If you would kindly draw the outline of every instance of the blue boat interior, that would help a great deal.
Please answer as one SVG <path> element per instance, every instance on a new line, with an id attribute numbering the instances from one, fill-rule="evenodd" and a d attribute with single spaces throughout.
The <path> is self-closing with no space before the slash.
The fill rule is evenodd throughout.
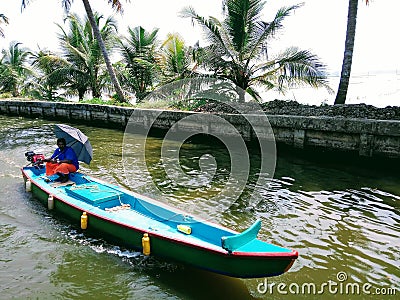
<path id="1" fill-rule="evenodd" d="M 290 252 L 291 250 L 258 240 L 257 235 L 261 227 L 261 221 L 257 220 L 252 226 L 243 232 L 237 234 L 208 222 L 204 222 L 182 212 L 149 200 L 145 197 L 141 198 L 138 194 L 131 193 L 119 186 L 103 182 L 100 182 L 89 176 L 78 172 L 70 174 L 70 181 L 65 184 L 59 184 L 55 182 L 46 182 L 46 176 L 43 168 L 28 167 L 24 168 L 39 186 L 59 197 L 64 197 L 65 201 L 79 207 L 84 211 L 91 212 L 127 225 L 136 227 L 145 232 L 154 232 L 191 243 L 207 246 L 221 247 L 229 252 L 260 252 L 281 253 Z M 191 229 L 189 233 L 181 230 L 179 224 Z"/>

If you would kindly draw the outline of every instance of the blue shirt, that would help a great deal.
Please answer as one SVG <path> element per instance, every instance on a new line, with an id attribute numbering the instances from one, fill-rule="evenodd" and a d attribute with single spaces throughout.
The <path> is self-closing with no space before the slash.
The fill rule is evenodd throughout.
<path id="1" fill-rule="evenodd" d="M 79 169 L 79 163 L 76 155 L 73 149 L 72 148 L 67 146 L 67 148 L 66 146 L 62 152 L 61 152 L 60 148 L 57 148 L 51 157 L 52 159 L 56 157 L 60 160 L 70 160 L 77 170 Z"/>

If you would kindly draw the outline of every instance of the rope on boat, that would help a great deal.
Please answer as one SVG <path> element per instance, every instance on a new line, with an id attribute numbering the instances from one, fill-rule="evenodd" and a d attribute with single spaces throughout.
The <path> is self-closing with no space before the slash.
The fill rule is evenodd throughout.
<path id="1" fill-rule="evenodd" d="M 98 185 L 92 184 L 94 185 L 84 185 L 86 186 L 78 185 L 73 186 L 69 189 L 74 190 L 78 190 L 91 189 L 90 192 L 99 192 L 99 188 Z M 98 191 L 95 191 L 96 190 Z"/>
<path id="2" fill-rule="evenodd" d="M 109 208 L 105 208 L 105 211 L 114 212 L 118 212 L 116 211 L 131 209 L 131 208 L 130 204 L 122 204 L 122 205 Z"/>

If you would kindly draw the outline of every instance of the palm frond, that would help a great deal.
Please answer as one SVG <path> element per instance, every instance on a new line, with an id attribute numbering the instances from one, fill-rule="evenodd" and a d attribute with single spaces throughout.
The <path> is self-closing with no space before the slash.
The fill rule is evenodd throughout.
<path id="1" fill-rule="evenodd" d="M 180 16 L 187 18 L 191 18 L 192 22 L 196 22 L 200 26 L 203 31 L 205 39 L 210 43 L 208 44 L 214 45 L 214 49 L 218 51 L 220 56 L 225 56 L 232 60 L 236 59 L 235 58 L 233 52 L 232 54 L 233 47 L 229 45 L 229 41 L 228 34 L 221 31 L 222 25 L 218 19 L 211 17 L 207 19 L 197 14 L 193 8 L 189 6 L 185 8 L 180 12 Z"/>
<path id="2" fill-rule="evenodd" d="M 250 96 L 258 102 L 262 102 L 262 99 L 258 91 L 251 87 L 248 87 L 248 89 L 246 91 Z"/>
<path id="3" fill-rule="evenodd" d="M 119 50 L 122 57 L 122 61 L 125 65 L 125 67 L 120 68 L 119 77 L 125 85 L 130 91 L 133 91 L 138 99 L 143 99 L 151 90 L 159 72 L 157 64 L 156 51 L 156 47 L 158 43 L 157 37 L 158 29 L 154 29 L 151 31 L 146 31 L 143 27 L 139 26 L 138 27 L 132 28 L 128 27 L 128 37 L 119 41 Z"/>
<path id="4" fill-rule="evenodd" d="M 189 60 L 187 50 L 183 38 L 176 34 L 168 34 L 166 41 L 162 44 L 162 48 L 164 59 L 164 67 L 168 72 L 177 74 L 181 74 L 188 70 L 189 66 Z"/>
<path id="5" fill-rule="evenodd" d="M 27 78 L 33 74 L 33 70 L 26 64 L 28 57 L 30 54 L 29 50 L 23 47 L 21 47 L 21 43 L 14 41 L 10 43 L 8 50 L 3 49 L 2 52 L 3 56 L 1 59 L 0 89 L 5 92 L 11 92 L 14 96 L 18 96 L 26 82 Z"/>
<path id="6" fill-rule="evenodd" d="M 228 31 L 234 45 L 235 50 L 240 53 L 242 52 L 246 45 L 248 41 L 249 37 L 249 33 L 251 33 L 255 24 L 259 21 L 262 10 L 264 6 L 264 2 L 257 0 L 243 0 L 241 1 L 229 0 L 224 3 L 227 13 L 226 18 L 224 21 L 224 26 Z"/>
<path id="7" fill-rule="evenodd" d="M 258 65 L 255 69 L 255 75 L 252 80 L 260 82 L 270 81 L 271 85 L 279 89 L 278 90 L 283 91 L 285 87 L 308 85 L 316 88 L 320 87 L 324 87 L 329 91 L 331 91 L 326 78 L 325 66 L 320 61 L 317 56 L 306 50 L 300 50 L 295 47 L 290 47 L 278 55 L 276 59 Z"/>
<path id="8" fill-rule="evenodd" d="M 83 20 L 76 14 L 72 14 L 67 17 L 68 23 L 68 30 L 64 29 L 62 26 L 58 25 L 61 30 L 59 37 L 61 47 L 63 51 L 63 55 L 68 63 L 68 67 L 62 68 L 54 74 L 61 74 L 63 71 L 69 81 L 68 85 L 71 89 L 75 88 L 81 98 L 87 90 L 91 90 L 93 97 L 99 97 L 101 90 L 104 90 L 106 86 L 105 79 L 105 64 L 101 49 L 94 33 L 88 17 Z M 102 15 L 94 12 L 94 17 L 105 45 L 107 51 L 111 50 L 115 47 L 114 42 L 116 38 L 116 31 L 117 25 L 115 20 L 110 17 L 105 19 Z M 69 73 L 65 74 L 67 68 Z"/>
<path id="9" fill-rule="evenodd" d="M 261 53 L 267 49 L 266 44 L 267 40 L 275 36 L 279 29 L 283 28 L 283 22 L 286 18 L 286 17 L 290 16 L 293 11 L 299 8 L 305 4 L 302 3 L 288 7 L 283 7 L 278 10 L 274 18 L 271 22 L 267 22 L 261 21 L 256 22 L 254 27 L 250 34 L 249 38 L 248 45 L 246 52 L 248 53 L 248 61 L 254 58 Z"/>
<path id="10" fill-rule="evenodd" d="M 3 23 L 8 24 L 9 22 L 8 18 L 3 14 L 0 14 L 0 26 Z M 0 28 L 0 37 L 4 37 L 4 32 L 1 26 Z"/>
<path id="11" fill-rule="evenodd" d="M 281 67 L 281 78 L 282 78 L 289 83 L 294 82 L 304 82 L 311 86 L 316 87 L 321 86 L 321 84 L 327 83 L 326 78 L 325 70 L 325 66 L 320 62 L 316 55 L 313 54 L 306 50 L 300 50 L 294 47 L 286 49 L 277 61 L 277 62 Z"/>

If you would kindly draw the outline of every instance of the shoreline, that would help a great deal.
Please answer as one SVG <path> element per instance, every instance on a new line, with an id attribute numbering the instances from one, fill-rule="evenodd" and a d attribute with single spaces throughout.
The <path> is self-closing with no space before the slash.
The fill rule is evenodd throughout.
<path id="1" fill-rule="evenodd" d="M 147 132 L 151 129 L 166 132 L 178 124 L 179 129 L 192 135 L 203 133 L 210 135 L 232 137 L 238 132 L 245 142 L 256 142 L 261 139 L 275 140 L 277 147 L 286 146 L 298 150 L 321 154 L 330 157 L 329 153 L 335 153 L 348 157 L 375 158 L 379 159 L 400 160 L 400 120 L 396 119 L 360 118 L 348 105 L 334 107 L 335 116 L 326 116 L 326 109 L 331 112 L 332 107 L 321 106 L 321 115 L 316 116 L 314 108 L 298 104 L 292 105 L 291 114 L 272 114 L 265 112 L 266 118 L 256 114 L 241 114 L 223 113 L 219 111 L 215 118 L 210 117 L 210 113 L 153 109 L 141 109 L 137 108 L 75 103 L 13 100 L 0 100 L 0 114 L 14 116 L 22 116 L 77 123 L 84 123 L 99 127 L 125 129 L 128 123 L 138 128 L 144 128 Z M 270 111 L 279 112 L 289 108 L 288 102 L 282 101 L 275 101 L 269 106 Z M 388 118 L 399 117 L 400 107 L 390 107 L 390 114 L 384 109 L 378 109 Z M 315 113 L 310 116 L 305 116 L 293 114 L 308 109 Z M 234 126 L 237 131 L 227 130 L 226 121 Z M 352 106 L 361 112 L 367 107 L 363 105 Z M 351 112 L 350 117 L 344 117 L 345 112 Z M 197 115 L 196 120 L 187 117 Z M 378 117 L 375 113 L 371 116 Z"/>

